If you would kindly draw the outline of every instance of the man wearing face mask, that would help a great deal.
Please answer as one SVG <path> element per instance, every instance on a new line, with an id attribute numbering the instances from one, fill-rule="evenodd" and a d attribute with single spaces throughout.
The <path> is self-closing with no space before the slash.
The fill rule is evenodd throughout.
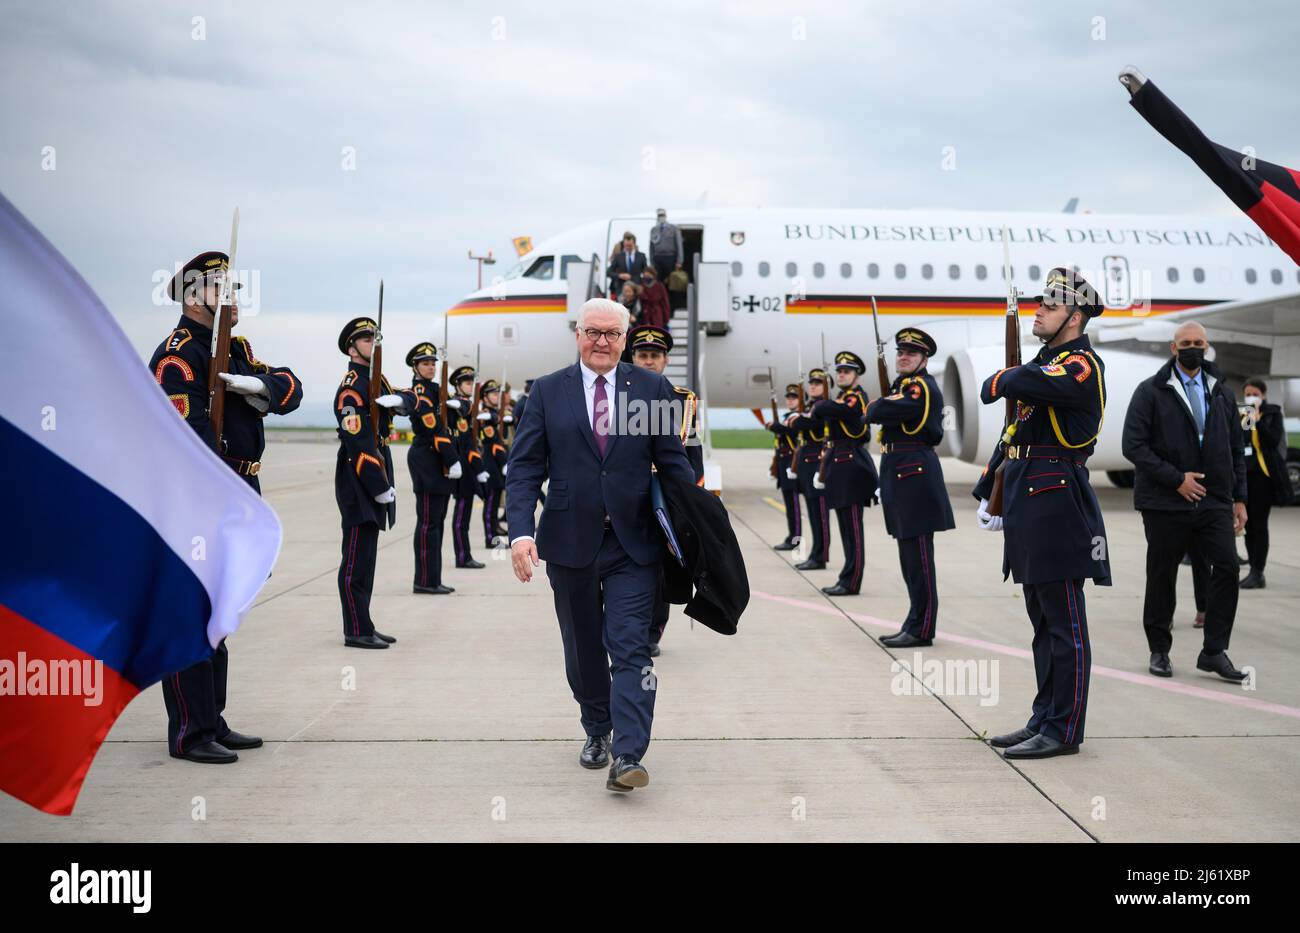
<path id="1" fill-rule="evenodd" d="M 1178 327 L 1170 346 L 1171 359 L 1137 388 L 1129 406 L 1123 432 L 1123 453 L 1135 466 L 1134 506 L 1142 513 L 1147 542 L 1146 585 L 1143 620 L 1150 651 L 1149 672 L 1155 676 L 1170 677 L 1173 672 L 1170 658 L 1178 566 L 1189 547 L 1198 550 L 1211 566 L 1207 592 L 1203 647 L 1196 667 L 1237 683 L 1247 678 L 1226 656 L 1238 600 L 1238 573 L 1234 536 L 1247 522 L 1247 485 L 1242 427 L 1234 395 L 1214 365 L 1205 359 L 1209 344 L 1204 326 L 1191 320 Z"/>

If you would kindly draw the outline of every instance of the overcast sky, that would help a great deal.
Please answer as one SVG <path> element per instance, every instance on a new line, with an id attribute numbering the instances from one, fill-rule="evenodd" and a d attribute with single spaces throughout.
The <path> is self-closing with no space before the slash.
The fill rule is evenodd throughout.
<path id="1" fill-rule="evenodd" d="M 310 344 L 326 348 L 348 316 L 371 312 L 378 277 L 386 278 L 388 308 L 440 313 L 475 285 L 468 248 L 510 258 L 512 235 L 546 236 L 591 219 L 668 205 L 857 207 L 1057 210 L 1073 195 L 1093 211 L 1231 213 L 1230 202 L 1133 112 L 1115 75 L 1129 62 L 1144 70 L 1217 141 L 1286 164 L 1300 164 L 1300 57 L 1294 53 L 1300 18 L 1293 2 L 813 3 L 477 4 L 282 2 L 29 2 L 0 2 L 0 188 L 76 266 L 116 314 L 154 314 L 160 340 L 176 310 L 151 304 L 154 274 L 206 248 L 225 248 L 232 206 L 242 208 L 239 266 L 258 270 L 264 316 L 294 311 L 294 321 L 322 321 Z M 940 167 L 946 146 L 955 147 L 956 171 Z M 345 146 L 355 150 L 355 170 L 344 169 Z"/>

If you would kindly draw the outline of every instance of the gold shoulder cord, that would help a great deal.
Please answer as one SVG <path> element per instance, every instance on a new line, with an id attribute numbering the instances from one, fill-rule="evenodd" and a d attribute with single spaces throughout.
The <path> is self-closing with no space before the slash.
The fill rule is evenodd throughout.
<path id="1" fill-rule="evenodd" d="M 930 408 L 930 398 L 928 390 L 928 385 L 922 378 L 912 383 L 921 385 L 925 394 L 925 400 L 923 413 L 915 428 L 909 430 L 905 424 L 900 421 L 900 426 L 904 433 L 910 436 L 916 434 L 920 431 L 927 421 Z M 900 391 L 902 387 L 900 384 Z"/>
<path id="2" fill-rule="evenodd" d="M 1078 449 L 1093 443 L 1097 439 L 1104 424 L 1105 410 L 1105 396 L 1101 368 L 1094 356 L 1086 351 L 1082 354 L 1091 361 L 1098 378 L 1098 385 L 1101 408 L 1101 413 L 1096 434 L 1087 440 L 1079 444 L 1070 444 L 1065 438 L 1058 421 L 1054 407 L 1049 405 L 1048 409 L 1049 419 L 1055 435 L 1061 446 L 1070 449 Z"/>
<path id="3" fill-rule="evenodd" d="M 839 422 L 841 429 L 848 438 L 852 439 L 856 439 L 865 435 L 869 429 L 869 424 L 864 422 L 862 429 L 855 434 L 849 430 L 842 420 Z M 865 404 L 864 406 L 864 415 L 865 413 Z"/>

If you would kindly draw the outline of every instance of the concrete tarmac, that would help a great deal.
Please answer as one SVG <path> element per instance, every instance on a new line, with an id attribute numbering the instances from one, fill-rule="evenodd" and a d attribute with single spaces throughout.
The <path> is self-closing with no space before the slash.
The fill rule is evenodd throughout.
<path id="1" fill-rule="evenodd" d="M 762 450 L 718 450 L 733 525 L 746 555 L 752 598 L 735 637 L 718 636 L 674 609 L 656 666 L 658 689 L 648 788 L 619 796 L 604 790 L 605 773 L 578 767 L 582 733 L 564 675 L 561 643 L 543 566 L 528 586 L 514 581 L 507 553 L 487 551 L 476 511 L 472 539 L 482 570 L 455 570 L 446 543 L 444 581 L 457 590 L 445 597 L 412 595 L 414 508 L 403 448 L 398 448 L 399 526 L 381 536 L 373 616 L 399 643 L 385 652 L 345 649 L 336 583 L 341 533 L 332 494 L 336 444 L 294 438 L 272 442 L 264 458 L 263 489 L 285 526 L 284 547 L 276 571 L 230 646 L 228 721 L 236 730 L 261 734 L 267 743 L 230 766 L 204 766 L 168 758 L 161 689 L 150 687 L 121 716 L 93 765 L 73 816 L 53 818 L 0 795 L 0 841 L 476 840 L 907 841 L 1295 841 L 1300 838 L 1300 580 L 1300 509 L 1274 509 L 1267 590 L 1242 592 L 1230 656 L 1256 672 L 1250 691 L 1197 671 L 1190 569 L 1181 578 L 1171 681 L 1150 677 L 1141 620 L 1145 543 L 1130 494 L 1099 479 L 1116 585 L 1085 589 L 1094 661 L 1085 743 L 1076 757 L 1009 763 L 980 739 L 1024 725 L 1034 690 L 1029 626 L 1019 588 L 1001 579 L 1001 538 L 976 529 L 969 489 L 978 470 L 950 459 L 943 462 L 960 527 L 935 538 L 940 605 L 937 642 L 924 651 L 889 651 L 874 639 L 896 629 L 908 606 L 895 548 L 877 508 L 866 512 L 867 570 L 861 596 L 829 600 L 818 588 L 833 583 L 842 552 L 833 538 L 832 569 L 802 574 L 770 547 L 785 535 L 784 519 Z"/>

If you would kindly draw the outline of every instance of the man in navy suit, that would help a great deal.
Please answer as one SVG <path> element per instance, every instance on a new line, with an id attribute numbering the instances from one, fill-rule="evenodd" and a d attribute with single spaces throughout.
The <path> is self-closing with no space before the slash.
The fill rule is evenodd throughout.
<path id="1" fill-rule="evenodd" d="M 628 311 L 616 302 L 597 298 L 584 304 L 575 335 L 580 362 L 535 380 L 525 415 L 519 422 L 507 469 L 507 511 L 514 571 L 520 582 L 529 582 L 540 558 L 546 561 L 564 646 L 566 673 L 587 737 L 579 762 L 591 770 L 611 763 L 606 787 L 619 793 L 648 785 L 649 776 L 641 762 L 650 740 L 655 684 L 650 655 L 650 629 L 664 541 L 652 511 L 650 493 L 651 467 L 693 485 L 695 477 L 676 429 L 683 408 L 667 379 L 657 373 L 620 362 L 629 326 Z M 540 521 L 535 524 L 534 514 L 543 481 L 550 481 Z"/>

